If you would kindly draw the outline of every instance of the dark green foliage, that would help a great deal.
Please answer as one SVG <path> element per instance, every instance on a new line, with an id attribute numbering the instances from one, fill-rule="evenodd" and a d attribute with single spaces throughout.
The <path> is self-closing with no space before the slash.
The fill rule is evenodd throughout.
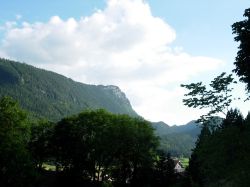
<path id="1" fill-rule="evenodd" d="M 236 42 L 240 42 L 240 44 L 238 48 L 239 50 L 237 54 L 237 56 L 234 63 L 236 67 L 234 70 L 235 73 L 239 76 L 241 81 L 245 82 L 247 85 L 247 90 L 250 91 L 250 9 L 246 9 L 244 15 L 246 18 L 245 20 L 237 22 L 232 25 L 233 34 L 234 34 L 237 36 L 234 38 Z"/>
<path id="2" fill-rule="evenodd" d="M 33 67 L 29 65 L 3 59 L 0 59 L 0 96 L 5 96 L 7 95 L 19 101 L 20 105 L 25 109 L 31 112 L 36 117 L 46 118 L 53 121 L 57 121 L 66 116 L 78 113 L 85 109 L 94 109 L 103 108 L 113 113 L 126 114 L 133 116 L 137 116 L 130 104 L 124 93 L 116 86 L 88 85 L 77 82 L 58 74 Z"/>
<path id="3" fill-rule="evenodd" d="M 154 169 L 153 176 L 154 178 L 152 182 L 152 186 L 166 187 L 171 185 L 175 182 L 176 178 L 176 175 L 174 171 L 175 164 L 173 159 L 171 158 L 170 154 L 166 154 L 165 152 L 161 152 L 161 150 L 158 154 L 158 158 L 159 157 L 157 161 Z"/>
<path id="4" fill-rule="evenodd" d="M 212 132 L 205 124 L 198 139 L 196 147 L 193 152 L 190 161 L 190 167 L 189 169 L 193 182 L 199 186 L 222 186 L 243 187 L 249 185 L 250 169 L 250 165 L 248 161 L 250 154 L 250 130 L 248 122 L 243 120 L 242 116 L 238 110 L 230 110 L 228 113 L 226 118 L 223 122 L 222 128 L 218 128 Z"/>
<path id="5" fill-rule="evenodd" d="M 158 138 L 155 135 L 152 127 L 150 123 L 140 118 L 133 118 L 127 115 L 117 115 L 109 113 L 104 110 L 88 111 L 69 117 L 63 119 L 56 124 L 45 120 L 29 122 L 26 114 L 21 110 L 16 102 L 9 98 L 5 97 L 0 102 L 0 149 L 1 153 L 0 158 L 0 168 L 1 166 L 0 181 L 2 186 L 98 186 L 102 185 L 125 186 L 155 186 L 155 184 L 162 186 L 173 184 L 176 180 L 176 176 L 173 170 L 174 165 L 172 160 L 169 155 L 163 162 L 157 159 Z M 44 171 L 43 166 L 46 162 L 57 167 L 57 171 Z M 155 177 L 160 177 L 160 180 L 156 180 Z"/>
<path id="6" fill-rule="evenodd" d="M 215 115 L 216 114 L 221 112 L 222 113 L 226 114 L 226 111 L 230 105 L 232 101 L 232 95 L 229 93 L 233 90 L 232 85 L 232 83 L 236 83 L 232 77 L 232 74 L 227 75 L 224 71 L 222 74 L 217 77 L 209 84 L 211 88 L 212 89 L 207 89 L 205 85 L 204 86 L 202 82 L 196 83 L 192 83 L 188 85 L 183 85 L 182 83 L 181 87 L 187 88 L 190 92 L 184 95 L 184 96 L 188 97 L 187 99 L 183 99 L 184 106 L 185 105 L 189 107 L 202 109 L 205 108 L 209 108 L 209 112 L 206 114 L 201 116 L 198 122 L 205 122 Z"/>
<path id="7" fill-rule="evenodd" d="M 127 116 L 122 116 L 116 118 L 114 123 L 118 133 L 115 135 L 114 139 L 117 143 L 115 151 L 116 159 L 115 163 L 116 167 L 112 171 L 112 176 L 117 176 L 116 181 L 117 184 L 123 184 L 127 181 L 131 182 L 134 186 L 144 186 L 143 181 L 145 184 L 144 178 L 148 178 L 147 173 L 144 173 L 146 175 L 142 175 L 142 171 L 148 171 L 153 165 L 156 154 L 155 152 L 158 144 L 158 140 L 155 136 L 152 128 L 148 122 L 144 120 L 138 118 L 132 119 Z"/>
<path id="8" fill-rule="evenodd" d="M 52 151 L 51 139 L 53 135 L 54 131 L 54 123 L 46 121 L 47 120 L 42 120 L 38 122 L 33 124 L 32 123 L 31 132 L 31 137 L 29 143 L 29 150 L 31 153 L 35 162 L 37 167 L 40 169 L 42 168 L 42 164 L 46 162 L 48 162 L 51 157 L 52 153 L 53 149 Z"/>
<path id="9" fill-rule="evenodd" d="M 175 163 L 173 159 L 171 157 L 170 153 L 167 154 L 166 169 L 166 178 L 168 178 L 170 184 L 174 182 L 171 182 L 175 180 L 175 173 L 174 169 L 175 167 Z"/>
<path id="10" fill-rule="evenodd" d="M 248 114 L 245 119 L 244 123 L 245 125 L 249 125 L 250 123 L 250 112 L 248 112 Z"/>
<path id="11" fill-rule="evenodd" d="M 29 140 L 30 134 L 29 124 L 27 120 L 27 116 L 25 112 L 21 110 L 18 104 L 10 98 L 6 97 L 2 97 L 0 101 L 0 180 L 1 186 L 29 186 L 33 180 L 34 174 L 33 166 L 31 158 L 29 153 L 27 149 L 27 145 Z"/>
<path id="12" fill-rule="evenodd" d="M 98 186 L 102 185 L 127 186 L 147 186 L 151 183 L 154 164 L 156 160 L 156 150 L 158 145 L 158 141 L 149 122 L 139 118 L 133 118 L 127 115 L 117 115 L 109 113 L 104 110 L 90 111 L 86 111 L 74 116 L 62 119 L 56 125 L 45 120 L 36 122 L 34 121 L 31 128 L 27 116 L 12 99 L 5 97 L 0 100 L 0 169 L 0 178 L 1 186 L 66 186 Z M 57 170 L 53 172 L 45 171 L 42 167 L 45 162 L 57 166 Z M 39 178 L 35 182 L 35 175 Z M 35 173 L 41 174 L 39 176 Z"/>
<path id="13" fill-rule="evenodd" d="M 132 118 L 126 115 L 115 115 L 102 110 L 95 111 L 87 111 L 68 118 L 62 119 L 55 128 L 53 143 L 55 152 L 56 163 L 59 169 L 68 175 L 77 178 L 84 176 L 87 180 L 107 182 L 110 178 L 115 185 L 121 186 L 127 183 L 138 184 L 139 181 L 142 182 L 142 177 L 145 177 L 142 171 L 150 170 L 153 164 L 155 156 L 155 152 L 158 142 L 149 123 L 139 118 Z"/>
<path id="14" fill-rule="evenodd" d="M 189 162 L 189 166 L 188 170 L 190 175 L 191 175 L 192 179 L 195 183 L 198 183 L 201 187 L 203 184 L 203 176 L 204 174 L 201 166 L 201 162 L 199 158 L 199 152 L 198 152 L 200 148 L 207 140 L 207 138 L 209 138 L 211 134 L 211 132 L 209 129 L 208 125 L 204 125 L 199 136 L 197 140 L 195 149 L 193 151 Z"/>
<path id="15" fill-rule="evenodd" d="M 242 114 L 241 114 L 239 110 L 236 109 L 232 110 L 234 109 L 230 109 L 227 114 L 226 117 L 226 118 L 221 125 L 221 128 L 228 128 L 228 126 L 237 126 L 241 128 L 243 128 L 244 118 Z"/>
<path id="16" fill-rule="evenodd" d="M 13 66 L 12 67 L 10 63 L 3 63 L 5 64 L 1 64 L 0 73 L 0 84 L 3 85 L 9 84 L 9 85 L 18 83 L 19 79 L 19 75 L 18 73 Z"/>

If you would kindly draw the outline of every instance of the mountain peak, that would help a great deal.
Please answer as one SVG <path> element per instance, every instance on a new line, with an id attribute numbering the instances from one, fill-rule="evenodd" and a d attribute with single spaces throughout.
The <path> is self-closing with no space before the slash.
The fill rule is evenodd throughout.
<path id="1" fill-rule="evenodd" d="M 113 95 L 122 100 L 126 103 L 130 105 L 130 103 L 124 92 L 122 92 L 122 91 L 118 86 L 112 85 L 106 85 L 108 86 L 103 86 L 104 89 L 112 92 L 113 94 Z"/>

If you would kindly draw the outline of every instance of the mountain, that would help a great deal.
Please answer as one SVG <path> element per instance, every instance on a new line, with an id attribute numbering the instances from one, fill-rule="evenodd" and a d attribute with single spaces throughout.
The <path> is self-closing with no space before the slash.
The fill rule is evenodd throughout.
<path id="1" fill-rule="evenodd" d="M 201 129 L 200 128 L 198 124 L 193 121 L 191 121 L 185 125 L 177 126 L 170 126 L 166 124 L 163 122 L 158 122 L 152 123 L 153 128 L 155 129 L 156 133 L 160 138 L 160 143 L 161 149 L 162 149 L 167 152 L 169 152 L 174 156 L 182 156 L 189 157 L 191 153 L 191 151 L 194 147 L 196 141 Z"/>
<path id="2" fill-rule="evenodd" d="M 53 72 L 33 67 L 33 66 L 0 58 L 0 96 L 10 96 L 19 101 L 21 107 L 30 112 L 33 117 L 46 118 L 53 121 L 57 121 L 64 117 L 74 114 L 86 109 L 94 109 L 103 108 L 113 113 L 122 114 L 127 114 L 131 116 L 138 117 L 136 113 L 132 108 L 130 103 L 125 94 L 116 86 L 111 85 L 107 86 L 99 85 L 90 85 L 76 82 L 71 79 Z M 178 126 L 169 126 L 163 122 L 151 123 L 156 133 L 161 139 L 161 148 L 175 156 L 181 156 L 179 155 L 189 156 L 194 145 L 200 130 L 193 121 L 186 125 Z"/>
<path id="3" fill-rule="evenodd" d="M 138 116 L 132 108 L 130 103 L 123 92 L 116 86 L 90 85 L 76 82 L 66 77 L 53 72 L 41 69 L 25 64 L 0 58 L 0 97 L 8 95 L 19 101 L 20 105 L 29 112 L 32 112 L 35 117 L 47 118 L 54 121 L 61 119 L 63 117 L 74 114 L 86 109 L 94 109 L 103 108 L 113 113 L 126 114 L 133 116 Z"/>
<path id="4" fill-rule="evenodd" d="M 163 122 L 162 121 L 158 122 L 153 122 L 152 125 L 154 129 L 155 129 L 158 136 L 166 135 L 175 133 L 178 134 L 184 133 L 186 134 L 190 134 L 191 136 L 195 136 L 199 135 L 200 131 L 200 129 L 199 124 L 194 121 L 196 120 L 193 120 L 184 125 L 176 126 L 178 125 L 170 126 Z"/>
<path id="5" fill-rule="evenodd" d="M 171 126 L 173 132 L 175 133 L 179 133 L 179 134 L 183 133 L 188 134 L 193 137 L 197 137 L 200 133 L 200 128 L 199 124 L 194 121 L 196 120 L 193 120 L 184 125 L 176 126 L 177 125 Z"/>

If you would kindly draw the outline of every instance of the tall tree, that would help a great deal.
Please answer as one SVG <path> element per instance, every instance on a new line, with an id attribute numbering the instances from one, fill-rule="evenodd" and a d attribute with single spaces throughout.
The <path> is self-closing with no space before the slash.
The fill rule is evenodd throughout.
<path id="1" fill-rule="evenodd" d="M 241 81 L 246 83 L 248 92 L 250 92 L 250 8 L 245 10 L 244 17 L 246 17 L 246 19 L 242 21 L 237 22 L 232 25 L 233 34 L 236 34 L 236 37 L 234 38 L 236 42 L 240 42 L 240 44 L 238 48 L 239 50 L 237 54 L 237 56 L 234 63 L 236 67 L 234 70 L 238 76 L 239 76 Z"/>
<path id="2" fill-rule="evenodd" d="M 156 149 L 158 144 L 158 140 L 154 134 L 153 129 L 147 121 L 139 118 L 133 118 L 127 115 L 115 115 L 103 110 L 98 110 L 96 111 L 86 111 L 71 117 L 63 119 L 55 126 L 55 132 L 53 138 L 53 142 L 55 149 L 55 155 L 58 167 L 59 165 L 64 173 L 71 174 L 72 177 L 83 178 L 99 182 L 107 182 L 110 178 L 116 186 L 122 186 L 130 183 L 133 185 L 143 186 L 146 180 L 147 172 L 152 166 L 154 162 Z"/>
<path id="3" fill-rule="evenodd" d="M 204 146 L 211 136 L 211 132 L 208 123 L 205 123 L 202 127 L 202 129 L 200 135 L 199 135 L 196 143 L 196 147 L 193 150 L 191 157 L 189 161 L 189 165 L 188 169 L 189 173 L 191 176 L 191 180 L 194 184 L 195 183 L 199 184 L 199 186 L 203 186 L 204 180 L 204 171 L 202 167 L 203 162 L 202 161 L 203 157 L 202 153 L 206 151 L 207 150 L 203 148 L 206 146 Z"/>
<path id="4" fill-rule="evenodd" d="M 225 119 L 224 119 L 222 124 L 221 127 L 223 128 L 227 128 L 229 126 L 236 126 L 242 128 L 243 128 L 244 118 L 243 116 L 238 109 L 230 109 L 227 114 Z"/>
<path id="5" fill-rule="evenodd" d="M 30 155 L 27 149 L 27 144 L 29 140 L 30 134 L 29 125 L 26 114 L 19 106 L 17 102 L 12 99 L 8 97 L 3 97 L 0 101 L 0 154 L 0 180 L 1 186 L 29 186 L 32 180 L 33 170 L 33 166 Z"/>

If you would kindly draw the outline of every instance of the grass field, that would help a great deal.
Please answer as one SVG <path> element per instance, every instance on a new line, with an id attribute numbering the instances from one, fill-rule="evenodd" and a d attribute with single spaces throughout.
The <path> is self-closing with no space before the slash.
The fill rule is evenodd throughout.
<path id="1" fill-rule="evenodd" d="M 56 170 L 56 166 L 44 163 L 42 166 L 45 170 L 50 171 L 55 171 Z"/>
<path id="2" fill-rule="evenodd" d="M 186 158 L 182 157 L 178 159 L 180 160 L 180 161 L 184 167 L 185 168 L 187 168 L 189 164 L 189 158 Z"/>

